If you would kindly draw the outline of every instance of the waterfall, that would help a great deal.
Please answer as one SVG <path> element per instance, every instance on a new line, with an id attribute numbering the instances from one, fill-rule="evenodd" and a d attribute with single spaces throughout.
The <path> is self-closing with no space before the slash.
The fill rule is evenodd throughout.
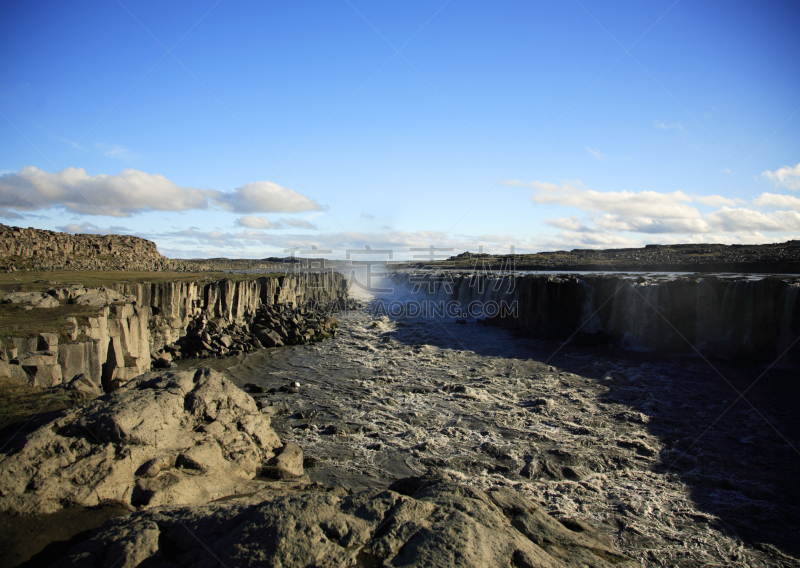
<path id="1" fill-rule="evenodd" d="M 623 346 L 631 349 L 640 350 L 654 349 L 662 343 L 666 332 L 671 331 L 658 311 L 661 306 L 660 298 L 662 291 L 666 294 L 667 290 L 663 283 L 657 282 L 637 282 L 629 281 L 624 284 L 614 298 L 609 328 L 618 330 L 623 333 Z"/>
<path id="2" fill-rule="evenodd" d="M 712 341 L 719 336 L 719 308 L 717 294 L 713 287 L 706 279 L 699 279 L 697 286 L 696 312 L 695 327 L 695 346 L 702 351 Z"/>
<path id="3" fill-rule="evenodd" d="M 516 302 L 517 317 L 493 317 L 499 310 L 479 315 L 473 310 L 469 318 L 487 316 L 495 324 L 516 329 L 529 336 L 564 340 L 579 329 L 586 334 L 605 332 L 611 340 L 629 349 L 680 352 L 692 352 L 689 343 L 713 356 L 765 361 L 788 348 L 800 333 L 800 282 L 783 278 L 767 278 L 760 280 L 731 279 L 727 281 L 717 277 L 637 280 L 617 276 L 587 275 L 580 278 L 549 275 L 533 276 L 516 276 L 490 273 L 464 274 L 439 272 L 424 275 L 403 273 L 394 276 L 404 289 L 420 288 L 413 299 L 445 306 L 449 302 L 459 302 L 463 314 L 475 301 L 486 307 L 490 302 L 506 310 Z M 788 359 L 797 362 L 798 348 Z"/>
<path id="4" fill-rule="evenodd" d="M 583 333 L 595 333 L 602 330 L 603 326 L 595 304 L 595 287 L 582 280 L 580 282 L 584 289 L 585 293 L 585 299 L 583 305 L 583 313 L 581 321 L 582 329 Z"/>

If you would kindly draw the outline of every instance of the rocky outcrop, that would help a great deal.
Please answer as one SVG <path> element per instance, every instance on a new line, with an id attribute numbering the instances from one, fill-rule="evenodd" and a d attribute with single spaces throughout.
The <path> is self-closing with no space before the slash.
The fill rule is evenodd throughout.
<path id="1" fill-rule="evenodd" d="M 85 375 L 93 382 L 108 387 L 113 383 L 122 383 L 149 370 L 151 365 L 150 346 L 152 339 L 149 328 L 150 311 L 131 303 L 99 306 L 95 315 L 81 318 L 65 317 L 65 327 L 61 333 L 41 333 L 31 338 L 12 338 L 3 342 L 0 351 L 0 375 L 28 384 L 45 387 L 68 383 L 80 375 Z M 104 297 L 101 291 L 89 291 L 78 299 Z"/>
<path id="2" fill-rule="evenodd" d="M 154 242 L 138 237 L 122 235 L 71 234 L 31 228 L 12 227 L 0 224 L 0 270 L 11 272 L 18 270 L 119 270 L 192 272 L 237 270 L 288 269 L 288 264 L 263 259 L 202 259 L 186 260 L 170 259 L 161 255 Z"/>
<path id="3" fill-rule="evenodd" d="M 116 390 L 84 405 L 38 416 L 4 447 L 5 454 L 0 456 L 0 512 L 18 514 L 42 514 L 73 506 L 91 507 L 109 501 L 126 504 L 134 509 L 151 508 L 159 505 L 204 503 L 224 496 L 258 491 L 269 482 L 253 478 L 268 465 L 292 478 L 303 473 L 296 468 L 280 467 L 285 462 L 270 462 L 283 446 L 270 425 L 270 419 L 259 411 L 253 399 L 220 374 L 210 368 L 172 373 L 145 373 Z"/>
<path id="4" fill-rule="evenodd" d="M 640 566 L 619 553 L 607 538 L 583 523 L 555 520 L 534 503 L 507 489 L 496 488 L 485 492 L 441 479 L 423 480 L 412 478 L 395 483 L 389 490 L 349 494 L 343 489 L 312 488 L 291 490 L 266 490 L 252 495 L 196 507 L 162 507 L 111 520 L 84 541 L 74 546 L 53 566 L 92 566 L 112 564 L 123 566 L 207 566 L 213 563 L 231 567 L 259 565 L 285 567 L 404 566 L 492 568 L 497 567 L 553 568 L 580 567 L 604 568 Z"/>
<path id="5" fill-rule="evenodd" d="M 580 522 L 551 518 L 542 508 L 509 489 L 480 490 L 458 484 L 445 477 L 405 478 L 382 490 L 355 493 L 310 483 L 303 473 L 303 451 L 293 443 L 281 444 L 265 414 L 259 412 L 253 399 L 214 370 L 202 369 L 170 373 L 146 373 L 111 393 L 77 407 L 37 416 L 5 443 L 0 458 L 0 515 L 49 515 L 66 508 L 89 508 L 111 504 L 134 514 L 113 519 L 91 533 L 76 536 L 56 562 L 58 566 L 93 566 L 117 563 L 121 566 L 202 566 L 212 559 L 230 567 L 260 564 L 275 566 L 471 566 L 604 567 L 635 566 L 596 530 Z M 46 549 L 27 565 L 50 565 L 53 549 Z"/>
<path id="6" fill-rule="evenodd" d="M 79 234 L 75 235 L 31 228 L 10 227 L 0 224 L 0 266 L 6 269 L 15 269 L 24 268 L 36 270 L 46 270 L 65 269 L 71 270 L 100 268 L 126 270 L 165 270 L 169 268 L 171 261 L 159 253 L 154 242 L 137 237 L 122 235 L 97 235 Z"/>
<path id="7" fill-rule="evenodd" d="M 52 289 L 43 294 L 59 306 L 70 305 L 93 307 L 97 310 L 93 316 L 67 317 L 61 333 L 45 333 L 29 338 L 11 338 L 0 345 L 0 375 L 25 383 L 46 387 L 68 383 L 81 373 L 107 390 L 151 369 L 151 363 L 160 360 L 162 365 L 184 353 L 199 356 L 234 354 L 256 348 L 323 339 L 332 333 L 335 324 L 314 312 L 346 301 L 346 280 L 339 273 L 320 273 L 232 280 L 146 283 L 124 283 L 93 289 L 76 286 Z M 42 302 L 41 293 L 14 293 L 5 296 L 3 302 Z M 280 341 L 269 342 L 270 333 L 277 333 Z M 203 347 L 204 331 L 209 336 Z M 27 304 L 32 309 L 46 309 Z"/>

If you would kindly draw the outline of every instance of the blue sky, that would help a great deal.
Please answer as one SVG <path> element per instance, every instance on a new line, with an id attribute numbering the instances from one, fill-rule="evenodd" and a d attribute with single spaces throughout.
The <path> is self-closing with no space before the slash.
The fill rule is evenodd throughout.
<path id="1" fill-rule="evenodd" d="M 431 246 L 496 252 L 615 247 L 684 242 L 776 242 L 800 237 L 800 44 L 800 5 L 796 2 L 463 2 L 366 2 L 354 0 L 288 3 L 209 1 L 159 3 L 123 2 L 5 2 L 0 7 L 0 223 L 55 230 L 133 234 L 154 240 L 169 257 L 265 257 L 295 246 L 330 249 L 332 258 L 365 245 L 395 251 L 395 258 L 409 257 L 409 248 Z"/>

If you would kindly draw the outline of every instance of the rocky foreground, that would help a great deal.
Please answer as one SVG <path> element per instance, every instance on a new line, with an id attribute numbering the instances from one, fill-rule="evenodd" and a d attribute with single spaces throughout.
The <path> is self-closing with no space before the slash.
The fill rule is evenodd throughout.
<path id="1" fill-rule="evenodd" d="M 255 564 L 271 566 L 511 566 L 544 567 L 585 566 L 635 566 L 609 542 L 583 522 L 558 522 L 531 501 L 508 489 L 479 490 L 452 483 L 446 476 L 433 479 L 413 478 L 397 481 L 386 490 L 356 492 L 311 483 L 303 472 L 303 451 L 293 443 L 282 444 L 265 413 L 260 412 L 254 400 L 219 373 L 209 369 L 144 374 L 110 393 L 83 405 L 34 417 L 4 441 L 0 458 L 0 511 L 5 527 L 2 550 L 6 565 L 109 566 L 212 566 L 247 566 Z M 14 518 L 45 517 L 67 510 L 90 511 L 111 504 L 124 514 L 87 533 L 77 521 L 69 542 L 52 543 L 43 550 L 25 549 L 26 535 L 14 529 Z"/>
<path id="2" fill-rule="evenodd" d="M 386 491 L 349 493 L 343 489 L 299 485 L 269 490 L 199 507 L 161 507 L 110 521 L 85 541 L 73 547 L 53 566 L 144 565 L 156 567 L 189 566 L 261 566 L 302 567 L 386 566 L 563 567 L 639 567 L 614 549 L 613 545 L 588 526 L 580 523 L 564 525 L 546 514 L 532 502 L 505 488 L 484 492 L 442 479 L 425 480 L 413 478 L 395 484 Z"/>

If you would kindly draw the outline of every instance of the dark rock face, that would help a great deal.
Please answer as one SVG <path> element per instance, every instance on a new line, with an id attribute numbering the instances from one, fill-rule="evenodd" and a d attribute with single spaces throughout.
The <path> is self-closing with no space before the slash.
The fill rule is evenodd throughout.
<path id="1" fill-rule="evenodd" d="M 292 490 L 270 490 L 235 499 L 194 507 L 162 507 L 109 521 L 84 542 L 76 545 L 53 566 L 91 566 L 116 562 L 124 566 L 204 566 L 218 563 L 228 567 L 257 565 L 291 567 L 391 566 L 466 567 L 612 567 L 627 568 L 639 565 L 619 553 L 607 540 L 582 522 L 560 522 L 544 513 L 536 504 L 505 488 L 485 492 L 441 479 L 429 480 L 409 496 L 389 490 L 348 494 L 342 489 L 309 487 Z"/>
<path id="2" fill-rule="evenodd" d="M 200 358 L 215 356 L 236 355 L 263 347 L 280 347 L 285 345 L 315 342 L 335 335 L 338 324 L 336 319 L 325 314 L 330 311 L 329 306 L 317 306 L 306 309 L 295 308 L 290 305 L 279 304 L 271 306 L 261 306 L 254 315 L 246 315 L 239 324 L 219 318 L 209 321 L 202 317 L 195 320 L 187 327 L 187 334 L 176 343 L 168 345 L 159 352 L 153 354 L 154 366 L 168 366 L 173 358 L 185 357 Z"/>
<path id="3" fill-rule="evenodd" d="M 790 277 L 765 277 L 758 280 L 697 275 L 688 277 L 647 279 L 623 275 L 604 275 L 556 276 L 534 275 L 497 277 L 452 275 L 446 285 L 433 286 L 434 293 L 425 295 L 429 288 L 422 286 L 418 298 L 447 302 L 457 300 L 465 311 L 468 305 L 491 302 L 500 307 L 497 313 L 488 313 L 484 323 L 509 328 L 530 337 L 572 341 L 595 346 L 610 345 L 668 353 L 700 353 L 711 357 L 757 362 L 772 362 L 779 358 L 782 365 L 800 365 L 800 345 L 794 341 L 800 336 L 800 280 Z M 399 286 L 412 287 L 410 275 L 403 273 L 394 277 Z"/>

